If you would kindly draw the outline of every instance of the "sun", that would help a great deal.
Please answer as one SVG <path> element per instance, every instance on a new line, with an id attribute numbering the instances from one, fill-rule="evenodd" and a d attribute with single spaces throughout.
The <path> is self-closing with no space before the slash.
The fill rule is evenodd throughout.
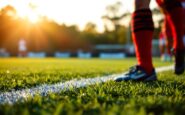
<path id="1" fill-rule="evenodd" d="M 37 11 L 36 8 L 36 6 L 32 5 L 34 4 L 29 3 L 28 4 L 23 6 L 23 5 L 18 6 L 16 7 L 17 15 L 22 18 L 27 19 L 29 22 L 34 24 L 38 22 L 40 18 L 40 16 Z"/>
<path id="2" fill-rule="evenodd" d="M 29 12 L 29 13 L 24 16 L 24 17 L 30 21 L 30 22 L 34 24 L 38 22 L 39 20 L 39 15 L 38 15 L 33 12 Z"/>

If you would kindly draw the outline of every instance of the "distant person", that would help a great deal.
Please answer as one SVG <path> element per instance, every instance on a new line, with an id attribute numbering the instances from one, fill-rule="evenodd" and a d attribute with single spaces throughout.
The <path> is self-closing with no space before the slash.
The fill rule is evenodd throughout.
<path id="1" fill-rule="evenodd" d="M 129 72 L 121 77 L 120 77 L 114 80 L 118 82 L 131 80 L 138 81 L 153 81 L 157 80 L 157 76 L 152 61 L 152 55 L 151 51 L 152 45 L 152 40 L 154 28 L 154 25 L 152 17 L 152 13 L 149 7 L 150 1 L 151 0 L 135 0 L 135 11 L 132 16 L 132 32 L 133 42 L 135 46 L 136 54 L 136 56 L 138 63 L 136 66 L 131 67 Z M 156 0 L 160 7 L 164 9 L 166 13 L 164 14 L 168 17 L 167 19 L 169 20 L 172 31 L 173 38 L 174 40 L 173 45 L 175 60 L 175 65 L 174 69 L 176 74 L 178 75 L 183 74 L 185 67 L 184 58 L 185 52 L 184 43 L 183 45 L 184 25 L 184 11 L 181 2 L 183 0 Z"/>
<path id="2" fill-rule="evenodd" d="M 26 57 L 27 56 L 27 52 L 26 41 L 24 39 L 20 39 L 19 44 L 19 55 L 17 56 L 22 57 Z"/>
<path id="3" fill-rule="evenodd" d="M 183 39 L 184 45 L 185 47 L 185 20 L 184 21 L 184 35 Z M 185 0 L 182 0 L 182 4 L 184 11 L 184 13 L 185 14 Z M 185 19 L 185 15 L 184 16 L 184 20 Z"/>
<path id="4" fill-rule="evenodd" d="M 171 53 L 173 41 L 172 39 L 173 39 L 171 32 L 171 28 L 170 30 L 169 26 L 167 26 L 167 22 L 165 20 L 163 24 L 162 22 L 161 31 L 159 35 L 159 45 L 161 56 L 161 60 L 164 61 L 172 61 L 172 51 Z"/>

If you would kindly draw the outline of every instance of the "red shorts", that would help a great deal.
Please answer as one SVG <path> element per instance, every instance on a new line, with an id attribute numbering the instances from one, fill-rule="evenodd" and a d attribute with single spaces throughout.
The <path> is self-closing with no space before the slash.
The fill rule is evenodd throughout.
<path id="1" fill-rule="evenodd" d="M 169 18 L 167 14 L 165 14 L 164 25 L 164 30 L 166 34 L 166 35 L 168 38 L 172 38 L 172 30 L 170 24 L 170 22 L 168 18 Z M 156 1 L 160 7 L 161 7 L 163 11 L 166 11 L 165 6 L 165 1 L 169 1 L 167 0 L 156 0 Z M 184 14 L 185 12 L 185 0 L 173 0 L 176 1 L 181 2 L 182 6 L 184 9 Z M 185 33 L 185 21 L 184 22 L 184 35 Z M 185 19 L 185 17 L 183 18 Z"/>
<path id="2" fill-rule="evenodd" d="M 156 0 L 156 2 L 157 2 L 159 6 L 161 6 L 165 5 L 165 1 L 169 1 L 167 0 Z M 184 2 L 185 0 L 173 0 L 175 1 Z M 171 1 L 172 0 L 170 0 L 170 1 Z"/>

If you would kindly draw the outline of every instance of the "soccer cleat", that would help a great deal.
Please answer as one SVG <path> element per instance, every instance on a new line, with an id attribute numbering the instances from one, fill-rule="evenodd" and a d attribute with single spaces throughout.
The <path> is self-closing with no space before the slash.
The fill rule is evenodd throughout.
<path id="1" fill-rule="evenodd" d="M 175 55 L 175 74 L 179 75 L 184 73 L 185 67 L 185 62 L 184 58 L 185 52 L 184 50 L 176 50 Z"/>
<path id="2" fill-rule="evenodd" d="M 116 78 L 114 81 L 118 82 L 125 81 L 153 81 L 157 80 L 157 76 L 155 70 L 153 69 L 152 73 L 148 75 L 140 66 L 134 66 L 130 68 L 129 72 L 120 77 Z"/>
<path id="3" fill-rule="evenodd" d="M 171 62 L 172 60 L 172 58 L 170 54 L 163 54 L 161 57 L 161 61 L 167 62 Z"/>

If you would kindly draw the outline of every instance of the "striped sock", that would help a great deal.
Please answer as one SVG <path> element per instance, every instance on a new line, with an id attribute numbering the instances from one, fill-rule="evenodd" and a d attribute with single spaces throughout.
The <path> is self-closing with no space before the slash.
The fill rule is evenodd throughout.
<path id="1" fill-rule="evenodd" d="M 152 58 L 151 52 L 153 32 L 154 30 L 154 26 L 152 16 L 152 11 L 151 13 L 150 9 L 142 9 L 134 12 L 132 18 L 132 33 L 133 41 L 135 46 L 137 61 L 138 61 L 138 65 L 140 66 L 149 74 L 151 73 L 153 69 Z"/>

